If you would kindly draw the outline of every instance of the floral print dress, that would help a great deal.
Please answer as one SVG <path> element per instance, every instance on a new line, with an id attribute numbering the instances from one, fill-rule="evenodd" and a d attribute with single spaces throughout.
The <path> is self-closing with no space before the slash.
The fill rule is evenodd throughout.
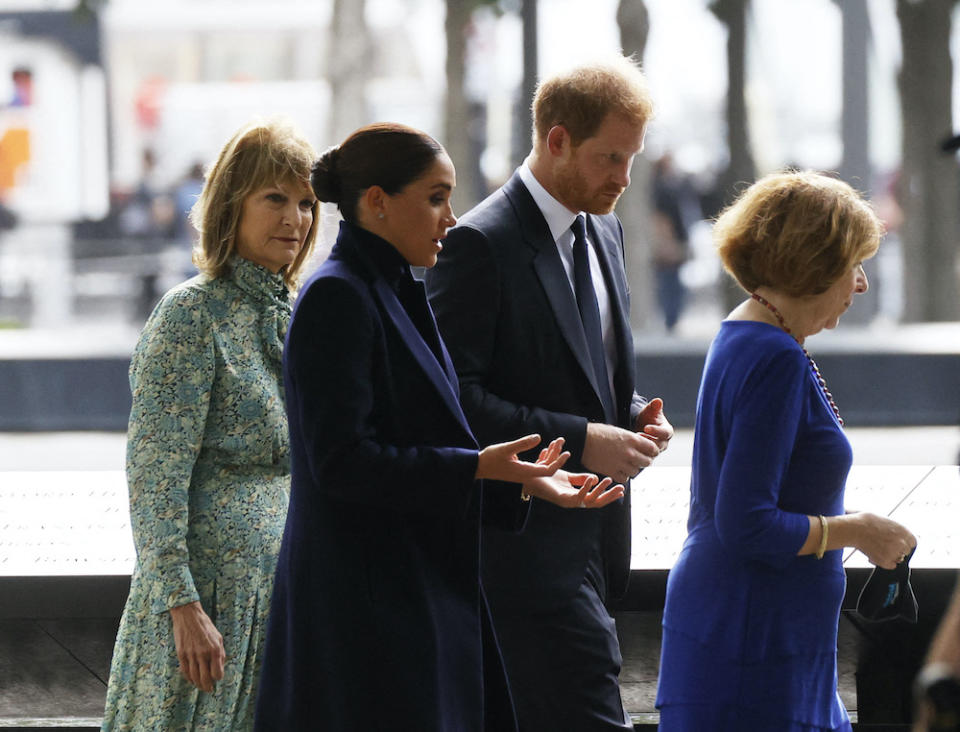
<path id="1" fill-rule="evenodd" d="M 202 274 L 174 288 L 163 297 L 146 324 L 132 358 L 130 376 L 133 399 L 127 442 L 127 472 L 131 517 L 137 560 L 113 655 L 102 730 L 252 730 L 256 691 L 276 561 L 281 541 L 289 495 L 289 443 L 281 378 L 281 351 L 291 311 L 283 278 L 245 259 L 234 258 L 227 274 L 215 279 Z M 224 638 L 226 654 L 225 675 L 212 694 L 199 691 L 180 675 L 169 608 L 198 600 Z"/>

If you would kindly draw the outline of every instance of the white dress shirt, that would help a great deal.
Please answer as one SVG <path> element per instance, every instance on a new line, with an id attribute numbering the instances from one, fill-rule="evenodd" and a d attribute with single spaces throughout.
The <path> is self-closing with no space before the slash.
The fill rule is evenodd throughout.
<path id="1" fill-rule="evenodd" d="M 571 289 L 575 298 L 573 249 L 574 235 L 570 227 L 578 215 L 586 216 L 582 212 L 576 214 L 554 198 L 538 181 L 525 161 L 519 168 L 519 174 L 522 181 L 531 194 L 547 223 L 559 252 Z M 617 357 L 616 336 L 613 323 L 610 300 L 603 272 L 593 243 L 587 228 L 587 246 L 592 280 L 596 294 L 600 317 L 607 375 L 611 394 L 616 402 L 616 394 L 613 382 L 613 375 Z"/>

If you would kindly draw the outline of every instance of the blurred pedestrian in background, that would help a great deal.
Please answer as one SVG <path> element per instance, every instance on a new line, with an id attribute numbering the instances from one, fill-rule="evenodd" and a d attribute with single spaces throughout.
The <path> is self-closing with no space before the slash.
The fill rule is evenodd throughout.
<path id="1" fill-rule="evenodd" d="M 289 494 L 289 444 L 281 375 L 281 352 L 291 310 L 288 299 L 314 243 L 318 205 L 308 182 L 314 151 L 300 133 L 281 122 L 246 125 L 227 142 L 209 173 L 192 215 L 201 237 L 195 261 L 202 273 L 166 293 L 146 324 L 131 360 L 130 381 L 133 399 L 128 431 L 127 476 L 137 561 L 114 649 L 103 730 L 250 730 L 268 608 Z"/>
<path id="2" fill-rule="evenodd" d="M 652 192 L 653 198 L 652 227 L 652 259 L 656 277 L 657 299 L 668 332 L 672 332 L 681 316 L 686 293 L 680 276 L 682 264 L 689 259 L 689 247 L 687 221 L 689 215 L 688 210 L 693 200 L 692 193 L 674 168 L 672 155 L 667 151 L 656 161 L 653 168 Z"/>
<path id="3" fill-rule="evenodd" d="M 197 271 L 191 264 L 192 253 L 199 240 L 199 234 L 190 217 L 190 213 L 201 195 L 204 182 L 203 164 L 196 162 L 190 166 L 186 174 L 177 184 L 172 191 L 172 195 L 175 211 L 174 232 L 175 248 L 178 258 L 184 261 L 183 271 L 186 276 L 190 276 Z"/>
<path id="4" fill-rule="evenodd" d="M 931 643 L 924 668 L 920 672 L 916 685 L 917 708 L 915 715 L 915 732 L 960 732 L 960 580 L 958 580 L 951 600 Z"/>

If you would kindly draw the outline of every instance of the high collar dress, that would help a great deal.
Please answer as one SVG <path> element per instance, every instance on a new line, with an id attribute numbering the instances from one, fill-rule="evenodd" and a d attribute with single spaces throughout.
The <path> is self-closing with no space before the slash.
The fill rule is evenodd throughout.
<path id="1" fill-rule="evenodd" d="M 127 469 L 131 520 L 137 559 L 115 646 L 106 701 L 103 730 L 251 730 L 255 695 L 274 572 L 288 503 L 289 487 L 289 442 L 281 373 L 281 350 L 291 311 L 283 278 L 245 259 L 235 258 L 223 277 L 196 276 L 165 294 L 144 327 L 130 364 L 132 406 L 128 430 Z M 226 653 L 225 675 L 212 694 L 201 693 L 180 675 L 169 609 L 198 600 L 223 637 Z"/>

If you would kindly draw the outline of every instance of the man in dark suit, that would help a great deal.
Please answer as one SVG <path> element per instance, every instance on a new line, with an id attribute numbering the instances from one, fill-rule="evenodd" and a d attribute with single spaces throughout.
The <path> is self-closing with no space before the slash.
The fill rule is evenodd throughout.
<path id="1" fill-rule="evenodd" d="M 464 216 L 448 236 L 436 267 L 428 273 L 427 285 L 437 320 L 461 381 L 461 402 L 476 437 L 483 443 L 537 432 L 545 439 L 564 436 L 572 465 L 626 482 L 652 462 L 674 434 L 658 398 L 647 402 L 634 391 L 634 364 L 621 224 L 612 210 L 629 181 L 629 167 L 641 148 L 652 105 L 644 77 L 630 59 L 579 68 L 541 83 L 534 100 L 534 146 L 528 158 L 504 186 Z M 486 531 L 483 538 L 482 572 L 522 731 L 582 731 L 632 729 L 620 698 L 618 679 L 621 659 L 614 623 L 605 606 L 606 597 L 622 594 L 630 573 L 630 496 L 600 511 L 562 511 L 535 499 L 523 534 Z"/>

